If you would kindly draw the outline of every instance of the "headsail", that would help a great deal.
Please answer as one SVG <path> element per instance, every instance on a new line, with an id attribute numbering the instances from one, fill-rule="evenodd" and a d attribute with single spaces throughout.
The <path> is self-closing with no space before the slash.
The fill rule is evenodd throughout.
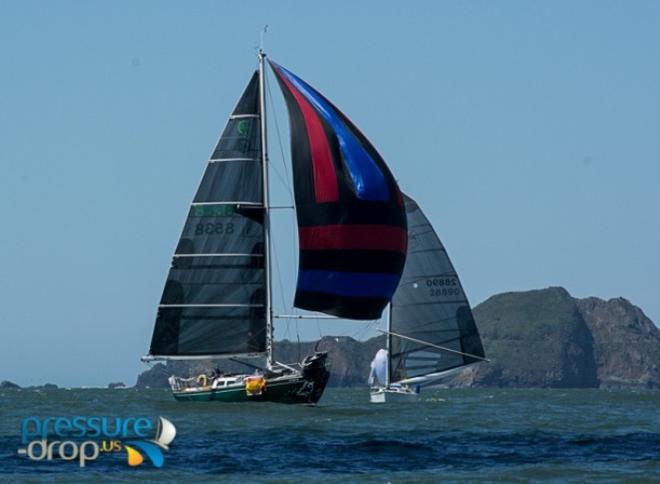
<path id="1" fill-rule="evenodd" d="M 352 319 L 378 319 L 396 290 L 404 266 L 407 242 L 406 219 L 401 193 L 384 161 L 363 134 L 331 103 L 317 91 L 285 68 L 270 62 L 285 97 L 290 119 L 294 181 L 300 252 L 298 281 L 294 305 L 300 308 Z"/>
<path id="2" fill-rule="evenodd" d="M 151 356 L 180 356 L 253 354 L 264 352 L 266 339 L 264 246 L 263 203 L 258 72 L 255 72 L 232 114 L 212 155 L 191 206 L 174 256 L 160 304 L 150 349 Z"/>
<path id="3" fill-rule="evenodd" d="M 456 272 L 442 244 L 430 223 L 414 200 L 404 194 L 408 225 L 409 242 L 407 258 L 401 281 L 392 301 L 390 332 L 417 340 L 406 339 L 390 334 L 390 374 L 393 382 L 446 371 L 479 361 L 484 358 L 484 352 L 469 304 Z M 445 351 L 421 342 L 450 349 L 455 352 Z"/>
<path id="4" fill-rule="evenodd" d="M 386 349 L 379 349 L 370 365 L 370 374 L 367 382 L 371 385 L 375 385 L 377 384 L 382 386 L 387 385 L 387 375 L 388 353 Z"/>

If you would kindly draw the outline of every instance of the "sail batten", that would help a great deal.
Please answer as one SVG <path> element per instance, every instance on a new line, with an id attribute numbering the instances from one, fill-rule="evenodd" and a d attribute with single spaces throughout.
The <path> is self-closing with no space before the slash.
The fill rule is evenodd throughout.
<path id="1" fill-rule="evenodd" d="M 199 253 L 201 254 L 190 254 L 178 253 L 173 256 L 176 257 L 263 257 L 263 254 L 258 254 L 236 253 L 225 253 L 205 254 Z"/>
<path id="2" fill-rule="evenodd" d="M 193 202 L 190 207 L 197 207 L 219 205 L 242 205 L 259 207 L 263 207 L 263 204 L 258 202 L 243 201 L 239 201 L 233 200 L 235 201 L 217 201 L 197 202 Z"/>
<path id="3" fill-rule="evenodd" d="M 213 163 L 234 162 L 255 162 L 260 163 L 261 161 L 260 159 L 248 158 L 212 158 L 208 160 L 209 163 Z"/>
<path id="4" fill-rule="evenodd" d="M 259 354 L 266 351 L 264 231 L 263 218 L 264 209 L 262 180 L 260 111 L 258 99 L 259 74 L 255 71 L 228 121 L 212 154 L 189 210 L 180 239 L 177 245 L 159 306 L 150 351 L 151 356 L 182 359 L 188 357 Z"/>
<path id="5" fill-rule="evenodd" d="M 436 378 L 449 372 L 485 359 L 483 348 L 469 304 L 457 274 L 442 244 L 430 223 L 414 200 L 404 194 L 408 226 L 408 253 L 400 284 L 392 300 L 392 315 L 390 323 L 390 366 L 393 381 L 403 383 L 423 382 L 429 374 Z"/>
<path id="6" fill-rule="evenodd" d="M 222 307 L 222 308 L 253 307 L 264 307 L 264 304 L 161 304 L 157 307 L 162 308 L 217 308 Z"/>

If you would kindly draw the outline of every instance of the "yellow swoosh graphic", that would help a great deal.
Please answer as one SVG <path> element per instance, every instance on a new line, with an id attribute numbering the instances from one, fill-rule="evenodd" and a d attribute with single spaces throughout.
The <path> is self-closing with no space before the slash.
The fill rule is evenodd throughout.
<path id="1" fill-rule="evenodd" d="M 133 467 L 134 466 L 138 466 L 142 464 L 144 460 L 143 456 L 137 450 L 127 445 L 123 445 L 127 453 L 128 465 Z"/>

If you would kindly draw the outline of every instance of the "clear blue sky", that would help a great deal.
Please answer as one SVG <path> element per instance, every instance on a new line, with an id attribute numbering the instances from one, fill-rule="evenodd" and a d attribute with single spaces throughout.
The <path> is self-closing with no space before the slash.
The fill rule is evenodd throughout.
<path id="1" fill-rule="evenodd" d="M 182 222 L 210 151 L 255 64 L 255 50 L 262 25 L 268 24 L 267 53 L 323 92 L 356 122 L 385 157 L 403 188 L 421 203 L 447 247 L 474 305 L 497 292 L 562 285 L 575 296 L 626 297 L 660 322 L 660 189 L 660 4 L 656 2 L 423 2 L 347 1 L 329 2 L 3 1 L 0 5 L 0 315 L 0 378 L 30 384 L 51 381 L 65 385 L 100 385 L 119 380 L 132 384 L 149 343 L 156 308 Z M 276 218 L 276 247 L 285 287 L 276 294 L 277 305 L 290 305 L 294 263 L 290 215 Z M 355 334 L 356 326 L 342 323 L 321 328 L 325 334 Z M 300 323 L 301 338 L 312 339 L 320 333 L 315 323 Z M 273 82 L 279 125 L 286 132 L 286 115 Z M 275 202 L 287 202 L 287 193 L 274 174 Z M 271 151 L 275 167 L 283 171 L 276 136 L 272 136 Z M 280 325 L 275 335 L 295 337 L 294 329 Z"/>

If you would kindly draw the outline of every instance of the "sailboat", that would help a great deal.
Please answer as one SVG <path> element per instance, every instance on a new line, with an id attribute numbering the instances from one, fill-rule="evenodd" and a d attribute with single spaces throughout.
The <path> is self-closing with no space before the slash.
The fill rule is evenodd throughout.
<path id="1" fill-rule="evenodd" d="M 372 362 L 369 379 L 370 389 L 370 402 L 377 403 L 400 400 L 407 401 L 416 399 L 422 386 L 431 385 L 467 367 L 483 361 L 487 361 L 470 306 L 458 276 L 441 242 L 431 224 L 415 201 L 408 196 L 404 195 L 408 226 L 408 244 L 406 262 L 400 283 L 389 306 L 386 335 L 386 348 L 378 350 Z"/>
<path id="2" fill-rule="evenodd" d="M 272 302 L 271 237 L 269 191 L 265 89 L 266 54 L 259 50 L 257 66 L 212 153 L 192 203 L 174 254 L 158 310 L 149 352 L 142 360 L 207 360 L 230 359 L 243 363 L 252 371 L 244 374 L 226 374 L 217 369 L 191 377 L 171 376 L 169 382 L 176 400 L 215 400 L 227 402 L 262 401 L 289 403 L 315 403 L 320 399 L 329 378 L 326 352 L 317 351 L 294 364 L 274 360 L 274 319 L 287 316 L 274 314 Z M 268 60 L 282 91 L 289 115 L 295 208 L 298 227 L 299 264 L 294 307 L 342 319 L 371 320 L 379 318 L 396 291 L 405 262 L 408 235 L 403 197 L 392 174 L 378 152 L 351 121 L 325 97 L 286 68 Z M 243 360 L 265 357 L 264 367 Z"/>

